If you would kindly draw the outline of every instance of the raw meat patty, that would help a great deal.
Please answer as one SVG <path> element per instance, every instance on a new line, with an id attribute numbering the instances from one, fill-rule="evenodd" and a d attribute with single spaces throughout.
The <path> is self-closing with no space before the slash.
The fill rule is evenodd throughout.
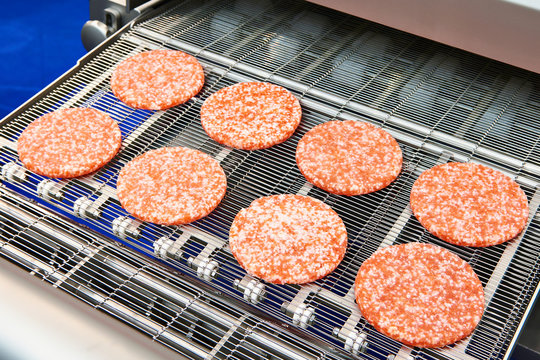
<path id="1" fill-rule="evenodd" d="M 475 328 L 482 316 L 484 307 L 484 296 L 482 284 L 470 265 L 454 254 L 442 248 L 429 244 L 409 243 L 401 245 L 390 246 L 377 251 L 361 265 L 355 283 L 355 294 L 357 303 L 364 318 L 382 333 L 407 345 L 422 347 L 441 347 L 455 342 L 468 336 Z"/>
<path id="2" fill-rule="evenodd" d="M 528 204 L 526 196 L 517 183 L 502 173 L 482 165 L 471 163 L 448 163 L 436 166 L 422 173 L 413 186 L 410 198 L 411 207 L 414 214 L 421 224 L 432 234 L 450 243 L 465 246 L 483 247 L 502 243 L 515 237 L 523 230 L 528 218 Z"/>
<path id="3" fill-rule="evenodd" d="M 223 170 L 217 161 L 201 151 L 180 147 L 166 147 L 147 152 L 130 161 L 120 172 L 117 184 L 117 192 L 119 200 L 124 209 L 140 220 L 166 225 L 178 225 L 192 222 L 207 215 L 216 208 L 226 193 L 226 178 Z"/>
<path id="4" fill-rule="evenodd" d="M 249 273 L 272 283 L 283 284 L 299 284 L 311 282 L 321 278 L 332 272 L 344 257 L 347 245 L 347 235 L 345 225 L 335 211 L 321 201 L 305 196 L 287 194 L 270 196 L 257 199 L 247 208 L 238 213 L 231 226 L 229 240 L 231 251 L 241 266 Z"/>
<path id="5" fill-rule="evenodd" d="M 106 113 L 90 108 L 68 108 L 54 111 L 46 114 L 31 123 L 22 133 L 18 140 L 17 147 L 19 158 L 26 168 L 40 175 L 55 178 L 72 178 L 92 173 L 106 164 L 114 157 L 121 147 L 121 133 L 117 123 Z"/>
<path id="6" fill-rule="evenodd" d="M 252 150 L 268 148 L 284 141 L 292 135 L 299 124 L 301 119 L 301 108 L 299 102 L 289 91 L 282 87 L 273 84 L 261 82 L 245 82 L 224 88 L 211 95 L 203 104 L 201 108 L 201 120 L 203 128 L 211 138 L 220 143 L 232 147 L 247 150 Z"/>
<path id="7" fill-rule="evenodd" d="M 316 126 L 305 134 L 297 145 L 296 158 L 297 164 L 301 172 L 309 182 L 322 189 L 331 193 L 341 195 L 361 195 L 379 190 L 387 186 L 396 179 L 402 168 L 402 152 L 396 140 L 387 132 L 368 123 L 348 120 L 350 121 L 330 121 Z"/>
<path id="8" fill-rule="evenodd" d="M 154 110 L 167 109 L 186 102 L 198 93 L 204 85 L 204 72 L 202 67 L 195 57 L 180 51 L 170 50 L 155 50 L 140 53 L 130 57 L 119 64 L 111 77 L 111 88 L 115 96 L 128 105 L 134 108 Z"/>

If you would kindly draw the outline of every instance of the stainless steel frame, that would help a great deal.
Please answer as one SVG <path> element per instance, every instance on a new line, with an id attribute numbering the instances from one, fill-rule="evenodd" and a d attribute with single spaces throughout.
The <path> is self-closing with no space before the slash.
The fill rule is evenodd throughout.
<path id="1" fill-rule="evenodd" d="M 175 350 L 196 358 L 282 358 L 455 359 L 507 359 L 538 287 L 540 176 L 540 79 L 539 75 L 302 1 L 173 1 L 130 24 L 81 60 L 80 64 L 2 121 L 0 128 L 0 164 L 3 181 L 0 208 L 5 234 L 0 241 L 0 254 L 84 301 L 123 320 Z M 354 302 L 353 283 L 359 265 L 379 247 L 412 241 L 431 242 L 453 251 L 471 264 L 485 286 L 486 313 L 473 335 L 456 345 L 434 350 L 412 349 L 381 335 L 363 320 Z M 350 244 L 345 259 L 335 272 L 320 281 L 302 286 L 268 284 L 246 275 L 233 258 L 227 244 L 228 229 L 236 213 L 257 197 L 279 193 L 307 194 L 326 202 L 338 212 L 347 226 Z M 449 245 L 427 233 L 411 214 L 407 199 L 413 182 L 423 170 L 450 160 L 479 162 L 499 169 L 515 179 L 527 193 L 531 215 L 525 231 L 512 242 L 488 248 L 466 248 Z M 228 178 L 228 192 L 222 204 L 209 216 L 185 227 L 164 227 L 135 220 L 120 207 L 114 188 L 120 167 L 136 156 L 153 148 L 179 145 L 200 149 L 219 160 Z M 353 197 L 334 196 L 311 186 L 298 171 L 294 158 L 296 143 L 314 125 L 334 118 L 369 121 L 388 130 L 399 142 L 404 154 L 404 171 L 390 187 L 369 195 Z M 37 117 L 57 108 L 85 105 L 105 111 L 118 121 L 123 134 L 123 149 L 113 161 L 93 175 L 71 180 L 51 180 L 26 171 L 16 156 L 16 140 L 22 130 Z M 238 81 L 268 81 L 287 87 L 300 99 L 304 113 L 301 125 L 291 139 L 270 149 L 250 152 L 226 148 L 209 139 L 200 125 L 199 110 L 203 100 L 215 91 Z M 114 97 L 109 88 L 109 77 L 118 62 L 141 51 L 162 48 L 180 49 L 196 56 L 205 68 L 206 83 L 201 93 L 184 105 L 165 111 L 144 111 L 129 108 Z M 32 199 L 53 212 L 43 210 L 21 197 Z"/>
<path id="2" fill-rule="evenodd" d="M 348 0 L 311 0 L 312 2 L 320 4 L 366 19 L 417 35 L 535 72 L 540 74 L 540 65 L 537 60 L 540 56 L 540 45 L 537 38 L 540 20 L 540 3 L 533 0 L 411 0 L 407 1 L 393 0 L 366 0 L 362 1 Z"/>

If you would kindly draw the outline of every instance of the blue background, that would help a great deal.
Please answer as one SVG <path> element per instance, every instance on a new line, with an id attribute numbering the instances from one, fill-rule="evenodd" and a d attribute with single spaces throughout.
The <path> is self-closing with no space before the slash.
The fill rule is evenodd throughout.
<path id="1" fill-rule="evenodd" d="M 87 53 L 80 39 L 80 32 L 84 23 L 89 19 L 89 5 L 88 0 L 29 0 L 3 0 L 0 15 L 0 118 L 4 117 L 66 71 L 75 65 L 78 59 Z"/>

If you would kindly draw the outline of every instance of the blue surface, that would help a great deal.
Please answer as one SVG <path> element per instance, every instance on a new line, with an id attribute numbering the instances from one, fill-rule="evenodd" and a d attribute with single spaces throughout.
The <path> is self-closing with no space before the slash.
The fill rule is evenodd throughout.
<path id="1" fill-rule="evenodd" d="M 89 18 L 89 5 L 88 0 L 53 0 L 43 1 L 3 0 L 0 15 L 0 117 L 1 119 L 74 65 L 86 52 L 80 39 L 80 32 L 83 25 Z"/>

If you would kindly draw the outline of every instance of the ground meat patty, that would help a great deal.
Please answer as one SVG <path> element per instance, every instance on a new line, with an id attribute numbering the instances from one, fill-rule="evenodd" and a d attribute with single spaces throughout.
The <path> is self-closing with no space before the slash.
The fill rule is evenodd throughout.
<path id="1" fill-rule="evenodd" d="M 390 246 L 377 251 L 361 265 L 355 283 L 355 292 L 357 303 L 364 318 L 380 332 L 407 345 L 422 347 L 441 347 L 455 342 L 469 335 L 475 328 L 483 314 L 484 304 L 484 295 L 481 282 L 470 266 L 456 255 L 442 248 L 429 244 L 409 243 L 401 245 Z"/>
<path id="2" fill-rule="evenodd" d="M 92 173 L 106 164 L 115 156 L 121 146 L 121 133 L 117 123 L 106 113 L 90 108 L 69 108 L 54 111 L 46 114 L 31 123 L 22 133 L 18 140 L 17 147 L 19 158 L 26 168 L 40 175 L 55 178 L 70 178 Z"/>
<path id="3" fill-rule="evenodd" d="M 526 196 L 517 183 L 502 173 L 482 165 L 471 163 L 448 163 L 436 166 L 422 173 L 413 186 L 410 198 L 411 207 L 415 216 L 428 231 L 445 241 L 454 244 L 465 246 L 483 247 L 502 243 L 515 237 L 523 230 L 528 218 L 528 204 Z"/>
<path id="4" fill-rule="evenodd" d="M 134 108 L 155 110 L 166 109 L 186 102 L 198 93 L 204 85 L 204 73 L 202 67 L 195 57 L 180 51 L 170 50 L 154 50 L 137 54 L 121 62 L 116 68 L 111 78 L 111 88 L 116 97 L 128 105 Z"/>
<path id="5" fill-rule="evenodd" d="M 343 195 L 361 195 L 379 190 L 387 186 L 396 179 L 402 168 L 402 152 L 396 140 L 387 132 L 368 123 L 355 121 L 330 121 L 316 126 L 305 134 L 299 142 L 296 151 L 296 161 L 301 172 L 309 182 L 322 189 L 334 194 Z"/>
<path id="6" fill-rule="evenodd" d="M 347 235 L 345 226 L 335 211 L 321 201 L 305 196 L 287 194 L 270 196 L 257 199 L 247 208 L 238 213 L 231 226 L 229 240 L 231 251 L 240 264 L 248 273 L 272 283 L 283 284 L 299 284 L 311 282 L 324 277 L 335 269 L 344 257 L 347 245 Z"/>
<path id="7" fill-rule="evenodd" d="M 248 150 L 264 149 L 284 141 L 292 135 L 299 124 L 301 119 L 301 108 L 299 102 L 289 91 L 282 87 L 273 84 L 261 82 L 245 82 L 221 89 L 209 97 L 202 106 L 200 115 L 203 128 L 211 138 L 220 143 L 231 147 Z"/>
<path id="8" fill-rule="evenodd" d="M 122 206 L 135 217 L 141 220 L 166 225 L 178 225 L 192 222 L 207 215 L 215 209 L 225 195 L 226 189 L 226 178 L 223 170 L 217 161 L 201 151 L 180 147 L 166 147 L 147 152 L 130 161 L 121 171 L 118 178 L 117 187 L 118 198 Z"/>

